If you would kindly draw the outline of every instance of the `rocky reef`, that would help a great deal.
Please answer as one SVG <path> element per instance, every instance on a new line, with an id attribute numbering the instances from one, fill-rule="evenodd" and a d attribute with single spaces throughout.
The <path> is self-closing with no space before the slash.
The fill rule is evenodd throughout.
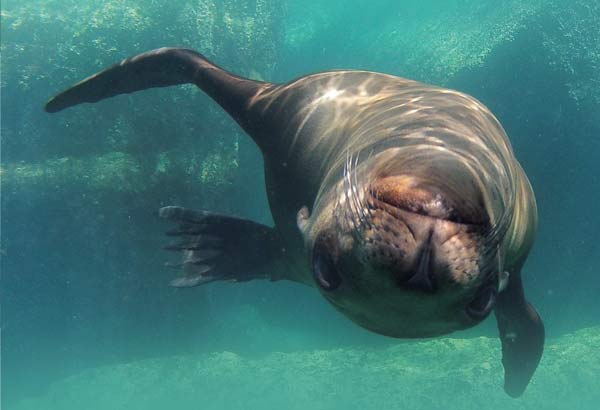
<path id="1" fill-rule="evenodd" d="M 512 409 L 561 410 L 567 409 L 594 410 L 600 398 L 600 326 L 581 330 L 549 341 L 544 357 L 532 383 L 522 398 L 512 399 L 503 393 L 499 341 L 494 338 L 453 339 L 449 338 L 396 344 L 386 348 L 346 348 L 282 353 L 274 352 L 259 358 L 244 357 L 231 352 L 216 352 L 211 354 L 164 357 L 90 369 L 56 382 L 40 397 L 23 400 L 11 410 L 46 409 L 162 409 L 166 408 L 231 409 L 383 409 L 448 410 Z"/>
<path id="2" fill-rule="evenodd" d="M 215 106 L 193 86 L 148 93 L 150 97 L 134 96 L 135 100 L 120 99 L 101 106 L 88 106 L 51 117 L 42 113 L 43 102 L 53 94 L 92 73 L 131 55 L 162 46 L 180 46 L 194 48 L 239 74 L 255 78 L 269 78 L 278 58 L 277 50 L 281 48 L 282 6 L 273 0 L 231 1 L 189 0 L 172 2 L 106 1 L 34 0 L 30 2 L 7 4 L 2 11 L 2 40 L 3 71 L 2 75 L 3 105 L 3 181 L 9 185 L 17 181 L 21 189 L 43 193 L 45 186 L 52 191 L 55 183 L 75 189 L 87 180 L 89 188 L 104 192 L 108 199 L 115 190 L 150 193 L 154 182 L 167 174 L 182 187 L 187 183 L 207 192 L 226 191 L 237 171 L 239 148 L 238 137 L 240 130 Z M 117 187 L 109 183 L 117 173 L 125 183 Z M 136 176 L 143 172 L 146 182 Z"/>

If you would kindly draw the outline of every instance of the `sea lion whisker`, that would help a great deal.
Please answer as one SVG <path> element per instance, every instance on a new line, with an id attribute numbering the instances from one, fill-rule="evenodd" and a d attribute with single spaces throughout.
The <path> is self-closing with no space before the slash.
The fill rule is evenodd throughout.
<path id="1" fill-rule="evenodd" d="M 353 193 L 352 172 L 353 162 L 353 158 L 351 153 L 347 150 L 346 155 L 346 159 L 343 178 L 343 195 L 345 199 L 344 204 L 344 211 L 345 217 L 348 223 L 352 224 L 352 228 L 351 231 L 354 238 L 360 241 L 360 236 L 359 232 L 362 231 L 362 222 L 358 216 L 357 210 L 358 206 L 355 201 Z"/>
<path id="2" fill-rule="evenodd" d="M 513 216 L 514 210 L 513 206 L 506 204 L 505 207 L 505 212 L 502 213 L 498 219 L 484 234 L 486 248 L 490 247 L 491 248 L 493 244 L 499 243 L 506 234 L 509 228 L 513 222 Z"/>
<path id="3" fill-rule="evenodd" d="M 364 225 L 368 225 L 366 212 L 367 208 L 365 202 L 365 197 L 364 188 L 359 194 L 357 187 L 364 185 L 359 184 L 357 167 L 360 155 L 360 151 L 358 151 L 355 159 L 354 170 L 354 179 L 353 192 L 355 196 L 357 202 L 359 206 L 358 210 L 361 221 Z"/>
<path id="4" fill-rule="evenodd" d="M 366 215 L 363 212 L 365 205 L 361 199 L 360 194 L 357 188 L 359 186 L 357 166 L 358 164 L 360 152 L 357 152 L 355 156 L 351 154 L 347 153 L 347 171 L 345 177 L 346 185 L 345 190 L 348 200 L 350 208 L 350 216 L 356 229 L 352 230 L 356 240 L 361 240 L 363 236 L 362 234 L 366 226 L 369 226 Z"/>
<path id="5" fill-rule="evenodd" d="M 346 159 L 344 163 L 342 181 L 341 196 L 344 200 L 341 202 L 343 215 L 345 223 L 352 224 L 354 228 L 355 226 L 352 215 L 352 211 L 350 203 L 350 199 L 348 194 L 349 186 L 348 179 L 350 163 L 349 156 L 350 158 L 350 153 L 346 150 Z"/>

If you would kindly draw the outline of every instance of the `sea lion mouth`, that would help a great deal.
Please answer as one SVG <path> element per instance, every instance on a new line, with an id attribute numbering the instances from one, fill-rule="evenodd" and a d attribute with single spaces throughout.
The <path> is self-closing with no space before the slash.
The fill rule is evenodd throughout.
<path id="1" fill-rule="evenodd" d="M 373 218 L 369 227 L 365 232 L 368 259 L 393 272 L 396 286 L 410 290 L 426 293 L 435 293 L 439 287 L 439 279 L 436 273 L 440 271 L 439 262 L 439 247 L 455 235 L 455 230 L 445 233 L 441 233 L 440 224 L 453 226 L 457 224 L 438 217 L 433 217 L 392 205 L 379 199 L 371 198 L 368 202 Z"/>
<path id="2" fill-rule="evenodd" d="M 430 230 L 429 238 L 422 244 L 419 256 L 417 258 L 418 261 L 416 269 L 412 275 L 405 281 L 404 286 L 410 289 L 422 291 L 426 293 L 434 293 L 438 285 L 435 275 L 433 274 L 434 268 L 432 265 L 435 259 L 434 248 L 431 243 L 431 238 L 434 232 Z"/>

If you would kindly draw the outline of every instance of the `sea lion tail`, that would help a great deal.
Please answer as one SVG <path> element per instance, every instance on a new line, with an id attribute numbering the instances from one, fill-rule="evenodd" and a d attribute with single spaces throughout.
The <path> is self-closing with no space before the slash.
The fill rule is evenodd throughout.
<path id="1" fill-rule="evenodd" d="M 92 103 L 121 94 L 126 94 L 146 89 L 191 83 L 195 84 L 208 94 L 239 122 L 246 107 L 246 102 L 262 87 L 269 84 L 235 76 L 212 63 L 199 53 L 193 50 L 181 48 L 160 48 L 127 59 L 85 79 L 52 98 L 45 104 L 45 110 L 51 114 L 82 103 Z"/>

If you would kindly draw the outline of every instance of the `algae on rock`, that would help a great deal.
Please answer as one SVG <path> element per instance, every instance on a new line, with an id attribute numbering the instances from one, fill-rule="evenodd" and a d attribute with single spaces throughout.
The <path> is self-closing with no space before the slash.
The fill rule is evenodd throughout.
<path id="1" fill-rule="evenodd" d="M 149 166 L 154 172 L 144 169 L 145 165 L 133 155 L 122 152 L 111 152 L 95 157 L 66 157 L 48 160 L 38 163 L 25 162 L 7 163 L 1 167 L 2 188 L 13 194 L 18 190 L 22 192 L 67 191 L 71 192 L 92 191 L 103 196 L 107 196 L 115 192 L 132 192 L 143 193 L 166 180 L 176 180 L 188 182 L 190 189 L 198 188 L 211 191 L 218 191 L 231 183 L 238 167 L 238 146 L 235 142 L 232 149 L 224 144 L 218 149 L 211 151 L 200 161 L 194 156 L 195 152 L 180 152 L 176 151 L 162 152 L 157 155 L 155 164 Z"/>
<path id="2" fill-rule="evenodd" d="M 66 157 L 55 159 L 50 159 L 40 163 L 30 163 L 22 162 L 5 164 L 2 169 L 2 186 L 11 192 L 18 188 L 20 191 L 69 190 L 79 191 L 83 187 L 90 190 L 110 191 L 143 191 L 145 186 L 140 164 L 133 156 L 120 152 L 112 152 L 101 156 L 84 159 Z"/>
<path id="3" fill-rule="evenodd" d="M 90 369 L 54 383 L 43 397 L 23 401 L 13 410 L 69 408 L 155 409 L 165 405 L 207 409 L 240 409 L 278 407 L 289 409 L 418 409 L 426 410 L 455 408 L 466 410 L 554 409 L 563 410 L 566 402 L 580 410 L 593 410 L 600 399 L 600 354 L 600 327 L 581 330 L 549 341 L 541 364 L 525 395 L 517 400 L 507 397 L 502 388 L 502 367 L 500 363 L 500 344 L 496 338 L 453 339 L 445 338 L 415 342 L 405 342 L 386 348 L 344 348 L 284 353 L 274 352 L 264 357 L 250 358 L 227 352 L 198 355 L 165 357 Z"/>

